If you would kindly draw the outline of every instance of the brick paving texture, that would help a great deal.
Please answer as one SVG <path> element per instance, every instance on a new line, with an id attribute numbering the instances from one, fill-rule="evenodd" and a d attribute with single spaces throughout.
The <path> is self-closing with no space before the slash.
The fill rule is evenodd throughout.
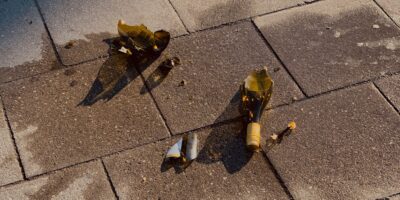
<path id="1" fill-rule="evenodd" d="M 204 1 L 176 0 L 67 1 L 57 0 L 2 0 L 0 7 L 0 199 L 311 199 L 400 199 L 400 82 L 400 0 L 208 0 Z M 246 149 L 244 138 L 246 127 L 239 112 L 240 102 L 239 86 L 250 72 L 266 66 L 275 83 L 273 96 L 262 117 L 262 150 L 253 154 Z M 154 31 L 163 29 L 172 33 L 169 45 L 161 55 L 148 60 L 141 66 L 132 67 L 126 60 L 108 54 L 108 41 L 117 35 L 117 22 L 121 18 L 129 24 L 144 24 Z M 191 132 L 197 133 L 199 140 L 199 157 L 184 171 L 164 168 L 163 161 L 167 149 L 182 136 Z M 266 138 L 284 129 L 292 119 L 298 124 L 294 133 L 273 149 L 266 149 Z M 160 65 L 165 59 L 176 56 L 181 63 L 160 77 Z M 101 91 L 113 91 L 108 96 Z"/>

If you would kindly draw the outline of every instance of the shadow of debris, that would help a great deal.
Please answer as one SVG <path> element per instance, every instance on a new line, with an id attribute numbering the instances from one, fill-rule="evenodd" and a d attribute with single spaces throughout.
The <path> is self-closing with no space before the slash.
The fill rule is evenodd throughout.
<path id="1" fill-rule="evenodd" d="M 84 99 L 77 106 L 88 106 L 92 105 L 98 101 L 101 100 L 109 101 L 133 80 L 134 80 L 138 77 L 140 73 L 153 63 L 154 61 L 158 59 L 163 51 L 167 46 L 169 41 L 169 37 L 167 43 L 160 47 L 160 51 L 154 51 L 139 53 L 135 53 L 131 55 L 119 52 L 114 49 L 112 49 L 113 45 L 119 41 L 119 37 L 102 40 L 109 45 L 109 55 L 108 59 L 104 62 L 99 71 L 96 78 L 91 87 L 88 93 Z"/>
<path id="2" fill-rule="evenodd" d="M 174 66 L 181 64 L 180 63 L 180 61 L 178 57 L 174 57 L 172 58 L 168 58 L 161 63 L 159 65 L 150 75 L 145 81 L 145 83 L 141 89 L 139 94 L 146 94 L 147 92 L 151 92 L 151 91 L 162 83 Z"/>
<path id="3" fill-rule="evenodd" d="M 185 171 L 186 168 L 189 167 L 194 160 L 189 161 L 185 163 L 182 163 L 182 161 L 178 159 L 172 160 L 170 160 L 164 159 L 161 165 L 160 170 L 162 173 L 168 171 L 169 169 L 174 168 L 175 173 L 178 174 L 179 174 Z"/>
<path id="4" fill-rule="evenodd" d="M 200 163 L 207 164 L 212 164 L 218 162 L 222 162 L 228 173 L 233 174 L 241 170 L 250 160 L 252 158 L 253 152 L 247 149 L 245 139 L 245 120 L 239 116 L 242 120 L 241 123 L 231 123 L 232 121 L 227 122 L 231 125 L 227 128 L 226 124 L 214 126 L 205 141 L 203 146 L 195 160 Z M 237 91 L 228 104 L 224 111 L 214 122 L 219 122 L 223 119 L 231 118 L 235 110 L 242 110 L 241 105 L 241 96 L 239 91 Z M 162 173 L 167 171 L 172 168 L 174 168 L 176 174 L 182 173 L 192 162 L 192 161 L 185 163 L 178 159 L 164 159 L 160 167 Z M 201 135 L 199 135 L 199 140 L 201 141 Z M 237 118 L 232 120 L 237 122 Z M 181 148 L 185 150 L 186 146 Z"/>
<path id="5" fill-rule="evenodd" d="M 211 132 L 208 136 L 202 149 L 199 153 L 197 160 L 198 162 L 206 164 L 210 164 L 221 161 L 226 169 L 228 173 L 232 174 L 237 172 L 241 170 L 250 160 L 252 158 L 253 152 L 248 150 L 246 147 L 245 136 L 245 131 L 246 127 L 244 124 L 245 120 L 242 120 L 242 124 L 240 127 L 240 131 L 232 131 L 231 129 L 227 130 L 220 126 L 214 127 Z M 237 109 L 241 110 L 241 99 L 240 93 L 238 90 L 231 99 L 229 104 L 226 108 L 224 112 L 218 117 L 217 122 L 221 118 L 225 119 L 231 115 L 233 109 Z"/>

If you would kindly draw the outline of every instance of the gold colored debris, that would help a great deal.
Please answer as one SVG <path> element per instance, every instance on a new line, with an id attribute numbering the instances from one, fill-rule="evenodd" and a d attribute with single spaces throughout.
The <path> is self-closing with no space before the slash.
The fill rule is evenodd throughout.
<path id="1" fill-rule="evenodd" d="M 241 87 L 242 102 L 242 106 L 247 118 L 247 129 L 246 144 L 249 149 L 257 152 L 260 148 L 261 128 L 260 122 L 261 116 L 272 95 L 273 81 L 267 72 L 266 66 L 264 69 L 252 72 L 244 81 Z"/>
<path id="2" fill-rule="evenodd" d="M 290 121 L 287 126 L 284 130 L 279 133 L 274 133 L 268 138 L 266 143 L 267 151 L 271 150 L 274 146 L 281 143 L 283 139 L 284 136 L 288 137 L 294 130 L 296 128 L 296 124 L 294 121 Z"/>

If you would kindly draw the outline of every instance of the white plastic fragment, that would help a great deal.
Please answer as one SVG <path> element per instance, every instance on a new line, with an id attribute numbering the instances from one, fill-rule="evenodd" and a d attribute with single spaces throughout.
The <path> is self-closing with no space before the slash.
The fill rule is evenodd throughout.
<path id="1" fill-rule="evenodd" d="M 181 137 L 180 140 L 171 147 L 168 151 L 166 157 L 169 158 L 177 158 L 181 157 L 181 152 L 183 140 Z"/>
<path id="2" fill-rule="evenodd" d="M 188 138 L 186 152 L 186 159 L 190 161 L 196 159 L 198 155 L 198 141 L 197 134 L 195 133 L 189 133 Z"/>

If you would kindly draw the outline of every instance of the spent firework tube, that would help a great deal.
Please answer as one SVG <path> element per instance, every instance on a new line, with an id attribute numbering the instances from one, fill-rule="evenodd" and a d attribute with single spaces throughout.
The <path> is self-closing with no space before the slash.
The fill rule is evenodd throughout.
<path id="1" fill-rule="evenodd" d="M 270 99 L 272 94 L 273 82 L 267 72 L 266 66 L 264 69 L 255 71 L 250 74 L 245 80 L 241 88 L 242 98 L 242 107 L 245 112 L 247 120 L 247 127 L 246 144 L 248 148 L 254 151 L 258 150 L 260 147 L 261 133 L 261 129 L 260 120 L 263 112 Z"/>

